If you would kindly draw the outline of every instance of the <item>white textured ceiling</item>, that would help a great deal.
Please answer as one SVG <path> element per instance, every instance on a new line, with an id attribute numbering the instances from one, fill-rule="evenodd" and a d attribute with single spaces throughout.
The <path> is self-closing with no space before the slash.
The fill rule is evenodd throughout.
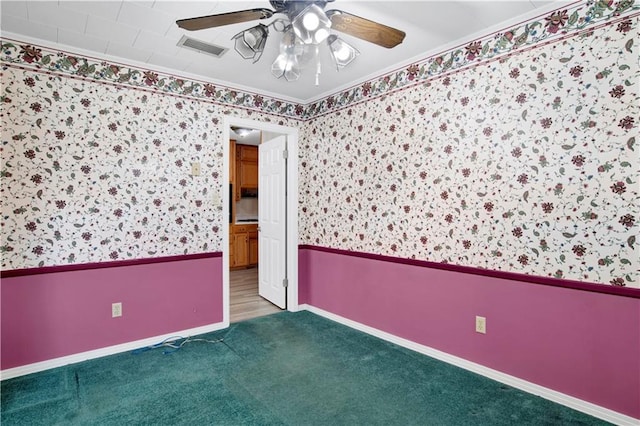
<path id="1" fill-rule="evenodd" d="M 574 2 L 566 1 L 509 0 L 497 1 L 375 1 L 337 0 L 327 5 L 326 10 L 338 9 L 403 30 L 407 34 L 403 43 L 390 50 L 341 33 L 342 37 L 362 53 L 353 64 L 338 72 L 333 65 L 326 46 L 321 46 L 320 57 L 322 68 L 319 85 L 315 86 L 315 64 L 306 70 L 297 82 L 289 82 L 273 77 L 270 72 L 271 64 L 278 53 L 279 33 L 272 31 L 262 58 L 257 64 L 243 59 L 233 50 L 232 35 L 258 24 L 251 22 L 192 32 L 179 29 L 174 21 L 180 19 L 254 8 L 272 8 L 267 1 L 67 1 L 0 1 L 2 36 L 64 49 L 138 66 L 150 68 L 303 103 L 310 102 L 424 58 L 450 47 L 472 41 L 476 38 Z M 217 58 L 175 46 L 184 34 L 196 39 L 229 48 L 224 56 Z M 276 15 L 262 23 L 268 23 L 283 15 Z"/>

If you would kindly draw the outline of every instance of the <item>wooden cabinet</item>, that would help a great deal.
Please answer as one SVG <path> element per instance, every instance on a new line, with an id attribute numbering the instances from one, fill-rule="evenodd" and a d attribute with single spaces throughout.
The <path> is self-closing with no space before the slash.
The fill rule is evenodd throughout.
<path id="1" fill-rule="evenodd" d="M 248 261 L 250 266 L 258 265 L 258 234 L 257 230 L 255 231 L 249 232 L 248 239 L 249 237 L 249 259 Z"/>
<path id="2" fill-rule="evenodd" d="M 248 244 L 249 242 L 247 233 L 238 233 L 233 235 L 234 245 L 234 267 L 240 267 L 248 265 Z"/>
<path id="3" fill-rule="evenodd" d="M 238 144 L 232 139 L 230 143 L 229 174 L 235 201 L 239 201 L 241 197 L 241 188 L 258 189 L 258 147 Z M 258 239 L 257 224 L 249 224 L 241 225 L 233 223 L 229 228 L 229 267 L 234 268 L 240 268 L 258 265 Z M 229 208 L 232 212 L 232 217 L 235 218 L 236 203 L 231 199 Z"/>
<path id="4" fill-rule="evenodd" d="M 240 165 L 239 172 L 240 188 L 258 188 L 258 162 L 252 162 L 242 161 L 238 164 Z"/>
<path id="5" fill-rule="evenodd" d="M 236 145 L 236 178 L 239 188 L 258 188 L 258 147 L 245 145 Z"/>
<path id="6" fill-rule="evenodd" d="M 235 242 L 233 237 L 233 233 L 232 224 L 229 229 L 229 265 L 232 269 L 233 268 L 235 264 Z"/>
<path id="7" fill-rule="evenodd" d="M 239 145 L 240 149 L 240 153 L 239 158 L 241 161 L 256 162 L 257 164 L 258 158 L 258 147 L 254 146 L 244 145 Z"/>
<path id="8" fill-rule="evenodd" d="M 247 225 L 230 225 L 230 251 L 229 264 L 231 268 L 240 268 L 250 266 L 258 265 L 258 251 L 257 224 L 251 224 Z"/>
<path id="9" fill-rule="evenodd" d="M 237 145 L 235 140 L 230 140 L 229 163 L 229 177 L 232 190 L 231 193 L 236 201 L 240 200 L 240 186 L 238 185 L 237 168 L 238 159 L 237 158 Z M 235 217 L 235 203 L 233 203 L 233 200 L 229 200 L 231 204 L 230 203 L 230 208 L 232 211 L 232 217 Z"/>

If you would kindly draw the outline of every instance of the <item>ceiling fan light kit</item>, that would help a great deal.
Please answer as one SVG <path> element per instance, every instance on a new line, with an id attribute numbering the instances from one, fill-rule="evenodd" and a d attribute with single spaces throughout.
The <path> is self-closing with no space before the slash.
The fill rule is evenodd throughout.
<path id="1" fill-rule="evenodd" d="M 335 63 L 338 70 L 345 67 L 351 63 L 360 53 L 357 49 L 345 41 L 334 35 L 330 35 L 327 41 L 331 52 L 331 55 Z"/>
<path id="2" fill-rule="evenodd" d="M 277 78 L 283 77 L 288 81 L 294 81 L 298 79 L 301 73 L 300 66 L 300 60 L 306 52 L 305 45 L 301 43 L 294 33 L 293 30 L 289 28 L 283 34 L 280 44 L 280 53 L 271 66 L 271 73 Z"/>
<path id="3" fill-rule="evenodd" d="M 258 61 L 262 55 L 268 36 L 268 27 L 260 23 L 259 25 L 243 31 L 235 35 L 232 39 L 235 40 L 235 50 L 245 59 L 253 59 L 254 63 Z"/>
<path id="4" fill-rule="evenodd" d="M 267 25 L 259 24 L 233 36 L 235 50 L 245 59 L 252 59 L 254 63 L 261 59 L 269 33 L 269 26 L 282 34 L 280 45 L 280 53 L 272 64 L 271 71 L 274 76 L 289 81 L 296 81 L 301 75 L 301 65 L 309 61 L 310 54 L 316 53 L 316 84 L 317 86 L 321 68 L 318 56 L 318 46 L 326 41 L 337 70 L 344 68 L 354 61 L 360 53 L 355 47 L 333 34 L 331 30 L 339 31 L 386 48 L 392 48 L 403 42 L 405 36 L 405 32 L 338 10 L 324 11 L 326 4 L 334 0 L 305 1 L 293 0 L 271 0 L 270 4 L 276 10 L 262 9 L 244 10 L 175 21 L 179 27 L 190 31 L 270 18 L 277 13 L 285 14 L 286 18 L 276 20 Z"/>
<path id="5" fill-rule="evenodd" d="M 331 22 L 322 9 L 317 5 L 312 3 L 301 12 L 291 19 L 291 24 L 296 35 L 305 44 L 321 44 L 330 34 Z"/>
<path id="6" fill-rule="evenodd" d="M 284 54 L 280 54 L 273 63 L 271 69 L 272 74 L 277 78 L 284 77 L 286 81 L 296 81 L 300 76 L 301 72 L 297 58 L 294 56 L 288 56 Z"/>

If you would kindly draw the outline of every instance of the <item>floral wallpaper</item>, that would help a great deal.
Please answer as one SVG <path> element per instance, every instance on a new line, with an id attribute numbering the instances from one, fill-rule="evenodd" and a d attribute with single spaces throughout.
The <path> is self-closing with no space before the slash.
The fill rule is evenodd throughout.
<path id="1" fill-rule="evenodd" d="M 640 211 L 638 178 L 640 166 L 637 141 L 639 114 L 638 16 L 610 21 L 607 25 L 442 76 L 372 100 L 312 118 L 305 127 L 301 151 L 301 243 L 490 269 L 640 288 L 637 233 Z"/>
<path id="2" fill-rule="evenodd" d="M 222 206 L 213 202 L 222 199 L 223 154 L 222 121 L 225 114 L 248 116 L 244 109 L 225 108 L 210 102 L 42 73 L 5 67 L 2 72 L 2 240 L 2 270 L 44 266 L 222 251 Z M 296 125 L 286 119 L 254 113 L 252 119 Z M 201 176 L 190 176 L 193 161 L 201 164 Z"/>

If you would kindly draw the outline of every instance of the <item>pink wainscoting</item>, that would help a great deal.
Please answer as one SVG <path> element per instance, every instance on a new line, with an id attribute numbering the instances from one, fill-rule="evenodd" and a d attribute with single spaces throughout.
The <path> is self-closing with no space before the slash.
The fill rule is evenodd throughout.
<path id="1" fill-rule="evenodd" d="M 107 268 L 62 271 L 40 274 L 3 277 L 1 284 L 1 366 L 2 370 L 188 329 L 222 322 L 222 257 L 212 257 L 144 264 L 117 266 L 117 261 Z M 111 318 L 111 306 L 112 302 L 123 302 L 123 317 Z"/>
<path id="2" fill-rule="evenodd" d="M 635 418 L 640 418 L 640 297 L 622 296 L 518 281 L 364 257 L 337 251 L 332 252 L 308 247 L 299 251 L 299 301 L 406 339 L 471 361 Z M 475 315 L 487 317 L 487 335 L 482 335 L 475 332 Z"/>

